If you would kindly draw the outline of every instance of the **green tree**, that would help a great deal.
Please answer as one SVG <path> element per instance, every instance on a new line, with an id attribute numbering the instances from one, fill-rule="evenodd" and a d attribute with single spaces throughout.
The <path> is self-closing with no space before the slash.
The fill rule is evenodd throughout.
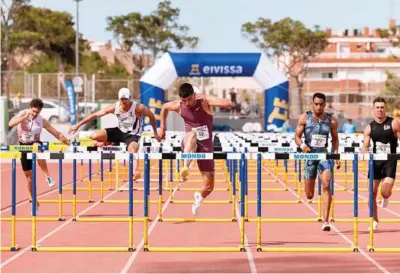
<path id="1" fill-rule="evenodd" d="M 0 14 L 1 12 L 1 72 L 1 84 L 2 82 L 1 90 L 1 94 L 5 93 L 9 97 L 9 76 L 4 73 L 9 70 L 10 62 L 10 52 L 12 52 L 15 46 L 11 38 L 10 42 L 10 35 L 14 34 L 15 17 L 19 10 L 30 1 L 28 0 L 13 0 L 9 3 L 3 0 L 1 2 Z"/>
<path id="2" fill-rule="evenodd" d="M 134 66 L 133 74 L 139 78 L 147 67 L 153 64 L 148 63 L 150 53 L 154 61 L 161 54 L 173 49 L 182 49 L 187 47 L 192 49 L 196 47 L 199 39 L 188 35 L 189 27 L 178 23 L 180 12 L 180 8 L 173 8 L 170 1 L 167 0 L 159 3 L 156 10 L 147 15 L 143 15 L 136 12 L 129 13 L 126 15 L 115 16 L 107 18 L 107 26 L 106 30 L 112 32 L 114 37 L 123 50 L 134 53 L 132 59 Z"/>
<path id="3" fill-rule="evenodd" d="M 287 18 L 274 22 L 270 19 L 260 18 L 255 23 L 249 22 L 242 25 L 241 31 L 244 37 L 263 51 L 268 57 L 274 57 L 280 67 L 282 67 L 287 75 L 293 78 L 296 82 L 299 98 L 303 98 L 302 94 L 303 90 L 303 80 L 307 72 L 307 68 L 309 63 L 313 58 L 324 50 L 328 44 L 326 32 L 321 31 L 317 25 L 312 29 L 307 28 L 302 22 Z M 302 113 L 302 102 L 299 103 L 300 111 Z"/>
<path id="4" fill-rule="evenodd" d="M 381 91 L 381 95 L 386 98 L 388 105 L 388 111 L 391 111 L 393 104 L 396 100 L 396 99 L 400 98 L 400 77 L 394 73 L 390 71 L 386 71 L 387 78 L 385 82 L 385 88 Z"/>
<path id="5" fill-rule="evenodd" d="M 393 26 L 387 29 L 379 28 L 376 30 L 378 34 L 381 38 L 388 39 L 393 46 L 395 47 L 399 47 L 400 45 L 400 26 Z"/>

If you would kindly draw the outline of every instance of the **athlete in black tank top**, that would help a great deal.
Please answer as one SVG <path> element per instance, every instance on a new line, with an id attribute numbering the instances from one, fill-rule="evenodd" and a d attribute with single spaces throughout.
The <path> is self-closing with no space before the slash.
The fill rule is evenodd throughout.
<path id="1" fill-rule="evenodd" d="M 392 128 L 393 118 L 387 117 L 383 123 L 379 123 L 375 121 L 371 122 L 370 125 L 371 129 L 370 136 L 373 142 L 373 153 L 381 153 L 384 149 L 388 153 L 396 153 L 397 145 L 398 140 Z"/>
<path id="2" fill-rule="evenodd" d="M 373 145 L 372 152 L 375 154 L 396 154 L 398 139 L 400 136 L 400 123 L 392 118 L 386 116 L 386 103 L 384 98 L 378 97 L 373 102 L 374 121 L 369 124 L 364 130 L 363 153 L 369 153 L 370 143 L 372 139 Z M 392 191 L 396 174 L 397 164 L 397 160 L 374 160 L 373 170 L 373 174 L 368 173 L 368 178 L 372 175 L 374 178 L 374 199 L 373 203 L 374 205 L 374 220 L 372 224 L 372 229 L 376 230 L 379 222 L 377 214 L 377 204 L 376 199 L 380 183 L 382 182 L 381 193 L 383 198 L 382 203 L 382 207 L 387 207 Z"/>

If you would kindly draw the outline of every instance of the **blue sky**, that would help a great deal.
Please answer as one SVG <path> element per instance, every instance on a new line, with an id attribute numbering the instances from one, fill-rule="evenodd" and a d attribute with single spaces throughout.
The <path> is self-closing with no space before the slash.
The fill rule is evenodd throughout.
<path id="1" fill-rule="evenodd" d="M 203 0 L 196 1 L 186 0 L 172 0 L 173 6 L 181 9 L 180 23 L 190 26 L 190 34 L 200 38 L 198 52 L 253 52 L 258 50 L 241 36 L 240 29 L 242 24 L 249 21 L 253 22 L 260 17 L 270 18 L 275 21 L 287 17 L 299 20 L 310 27 L 317 24 L 323 28 L 332 27 L 334 32 L 349 28 L 362 28 L 367 25 L 372 28 L 387 27 L 390 14 L 391 1 L 395 2 L 393 14 L 400 24 L 400 0 L 332 0 L 328 1 L 318 0 Z M 126 14 L 130 12 L 139 12 L 146 14 L 155 9 L 159 1 L 151 0 L 81 0 L 80 5 L 79 29 L 86 39 L 105 42 L 112 39 L 112 33 L 106 32 L 106 17 Z M 76 10 L 76 3 L 72 0 L 32 0 L 31 2 L 34 6 L 51 8 L 56 10 L 70 12 L 75 18 Z"/>

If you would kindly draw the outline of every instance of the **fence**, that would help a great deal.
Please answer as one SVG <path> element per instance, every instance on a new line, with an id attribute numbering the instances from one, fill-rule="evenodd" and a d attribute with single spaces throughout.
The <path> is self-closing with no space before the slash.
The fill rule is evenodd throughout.
<path id="1" fill-rule="evenodd" d="M 317 86 L 309 84 L 305 82 L 302 95 L 300 96 L 296 88 L 291 88 L 289 93 L 290 99 L 290 115 L 293 119 L 297 117 L 300 112 L 300 103 L 302 107 L 303 112 L 310 108 L 311 99 L 313 92 L 324 92 L 327 96 L 328 109 L 336 115 L 343 118 L 351 116 L 355 121 L 359 118 L 372 116 L 371 107 L 373 98 L 377 96 L 382 90 L 382 85 L 364 84 L 362 90 L 342 84 L 339 89 L 332 89 L 324 85 Z M 74 73 L 29 73 L 25 71 L 8 71 L 2 72 L 6 83 L 10 92 L 10 99 L 19 95 L 25 98 L 31 98 L 35 97 L 56 99 L 63 104 L 68 104 L 68 100 L 64 86 L 64 80 L 72 80 L 75 75 Z M 99 99 L 106 100 L 115 100 L 118 89 L 122 87 L 127 87 L 132 91 L 134 100 L 140 100 L 139 79 L 134 79 L 130 77 L 112 77 L 100 74 L 90 75 L 82 73 L 78 75 L 83 79 L 82 91 L 77 93 L 77 103 L 96 103 Z M 230 87 L 235 87 L 239 95 L 237 97 L 243 101 L 244 97 L 251 98 L 252 90 L 257 94 L 255 99 L 260 106 L 263 113 L 264 99 L 264 93 L 250 80 L 246 80 L 232 79 L 228 81 L 211 78 L 204 78 L 198 77 L 189 80 L 201 88 L 205 93 L 224 98 L 229 98 Z M 176 99 L 178 79 L 165 93 L 167 99 Z"/>

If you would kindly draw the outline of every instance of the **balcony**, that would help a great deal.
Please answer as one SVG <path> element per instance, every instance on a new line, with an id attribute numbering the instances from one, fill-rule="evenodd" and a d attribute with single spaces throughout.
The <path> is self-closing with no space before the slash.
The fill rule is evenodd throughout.
<path id="1" fill-rule="evenodd" d="M 314 60 L 327 59 L 377 59 L 381 58 L 384 59 L 396 57 L 400 57 L 400 52 L 389 53 L 383 52 L 385 53 L 373 52 L 360 52 L 356 53 L 322 53 L 315 57 L 314 56 Z"/>

